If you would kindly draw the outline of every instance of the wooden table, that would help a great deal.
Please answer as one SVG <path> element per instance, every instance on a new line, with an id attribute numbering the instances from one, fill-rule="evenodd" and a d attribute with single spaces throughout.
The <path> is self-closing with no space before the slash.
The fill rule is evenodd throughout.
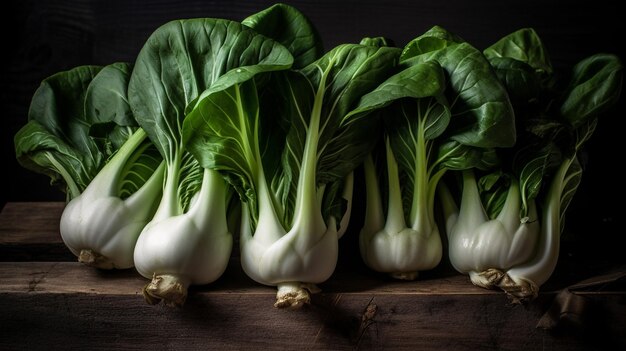
<path id="1" fill-rule="evenodd" d="M 192 288 L 185 306 L 181 308 L 147 305 L 142 298 L 141 289 L 147 281 L 133 270 L 117 271 L 100 271 L 79 264 L 63 244 L 58 233 L 58 221 L 64 203 L 7 203 L 0 216 L 0 350 L 27 350 L 36 349 L 89 350 L 148 349 L 153 350 L 210 349 L 313 349 L 336 350 L 372 349 L 391 350 L 553 350 L 626 349 L 626 287 L 623 280 L 576 292 L 574 296 L 585 299 L 587 310 L 577 323 L 561 323 L 561 327 L 548 331 L 535 326 L 552 304 L 557 293 L 578 278 L 566 273 L 567 263 L 559 263 L 559 268 L 534 302 L 514 306 L 503 293 L 474 287 L 466 277 L 456 273 L 444 264 L 413 282 L 394 281 L 365 269 L 358 257 L 342 257 L 334 275 L 320 287 L 322 292 L 313 296 L 311 305 L 299 310 L 282 310 L 273 307 L 276 289 L 257 284 L 245 276 L 240 267 L 237 257 L 233 257 L 225 274 L 213 285 Z"/>

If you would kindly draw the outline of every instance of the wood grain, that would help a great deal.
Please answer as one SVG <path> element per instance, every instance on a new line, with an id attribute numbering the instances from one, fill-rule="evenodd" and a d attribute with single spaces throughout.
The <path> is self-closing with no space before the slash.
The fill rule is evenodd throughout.
<path id="1" fill-rule="evenodd" d="M 6 204 L 0 213 L 0 261 L 74 261 L 75 257 L 64 244 L 59 232 L 59 220 L 64 207 L 64 202 L 11 202 Z"/>
<path id="2" fill-rule="evenodd" d="M 504 295 L 472 287 L 462 276 L 392 285 L 371 286 L 368 281 L 362 286 L 359 280 L 340 280 L 322 287 L 324 291 L 313 296 L 312 304 L 299 311 L 277 309 L 273 307 L 274 289 L 245 281 L 231 267 L 222 279 L 210 287 L 193 289 L 184 307 L 180 309 L 146 305 L 141 296 L 140 288 L 146 281 L 131 271 L 101 273 L 75 263 L 0 263 L 0 350 L 49 349 L 50 345 L 61 345 L 66 350 L 157 349 L 281 349 L 352 350 L 357 349 L 444 350 L 564 350 L 619 349 L 626 345 L 619 329 L 626 323 L 626 299 L 624 293 L 580 293 L 594 305 L 594 313 L 582 328 L 551 333 L 535 328 L 535 324 L 548 307 L 554 294 L 545 292 L 528 306 L 511 305 Z"/>
<path id="3" fill-rule="evenodd" d="M 63 243 L 59 231 L 59 221 L 65 205 L 63 202 L 11 202 L 6 204 L 0 213 L 0 243 L 4 244 L 9 243 L 22 245 L 36 243 Z"/>
<path id="4" fill-rule="evenodd" d="M 136 295 L 147 281 L 133 269 L 112 271 L 97 270 L 74 262 L 0 262 L 0 293 L 40 292 L 53 294 L 74 293 L 83 293 Z M 423 279 L 409 282 L 386 279 L 366 272 L 355 272 L 346 267 L 340 267 L 327 282 L 320 284 L 320 288 L 325 291 L 346 292 L 354 294 L 399 294 L 422 295 L 503 295 L 494 290 L 485 290 L 472 285 L 466 277 L 461 275 Z M 222 277 L 215 283 L 206 286 L 196 287 L 191 289 L 200 293 L 220 294 L 224 293 L 265 294 L 274 297 L 275 288 L 262 286 L 249 279 L 242 270 L 238 259 L 233 259 Z"/>
<path id="5" fill-rule="evenodd" d="M 626 339 L 622 334 L 626 321 L 626 288 L 625 283 L 604 285 L 575 293 L 587 301 L 588 310 L 576 324 L 566 324 L 559 329 L 549 332 L 534 328 L 540 318 L 550 307 L 557 293 L 571 282 L 588 277 L 571 268 L 577 266 L 560 263 L 554 278 L 543 286 L 539 298 L 525 305 L 514 305 L 499 291 L 482 289 L 472 285 L 467 277 L 460 275 L 444 263 L 432 271 L 423 273 L 419 280 L 408 282 L 395 280 L 369 270 L 361 263 L 352 241 L 342 241 L 341 255 L 336 271 L 327 281 L 319 285 L 321 292 L 312 296 L 312 304 L 298 311 L 274 309 L 275 288 L 257 284 L 245 275 L 236 256 L 232 258 L 224 275 L 213 284 L 191 287 L 186 304 L 181 309 L 147 305 L 142 298 L 141 289 L 148 281 L 132 269 L 117 271 L 101 271 L 76 263 L 73 256 L 65 261 L 58 255 L 55 262 L 17 262 L 7 259 L 0 263 L 0 350 L 47 350 L 57 348 L 68 350 L 152 349 L 156 350 L 189 349 L 269 349 L 351 350 L 360 349 L 439 350 L 553 350 L 622 349 L 626 347 Z M 49 246 L 62 245 L 57 229 L 63 203 L 8 203 L 0 214 L 0 252 L 7 253 L 6 247 L 18 248 L 33 257 L 33 245 Z"/>

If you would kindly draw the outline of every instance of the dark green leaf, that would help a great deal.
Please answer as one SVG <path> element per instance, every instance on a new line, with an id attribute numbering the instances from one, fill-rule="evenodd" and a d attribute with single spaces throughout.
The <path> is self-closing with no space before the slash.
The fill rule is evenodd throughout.
<path id="1" fill-rule="evenodd" d="M 583 145 L 593 134 L 597 126 L 598 120 L 597 118 L 595 119 L 591 119 L 580 125 L 574 131 L 574 149 L 577 151 L 581 149 Z"/>
<path id="2" fill-rule="evenodd" d="M 572 79 L 566 92 L 565 97 L 560 109 L 562 116 L 575 128 L 583 124 L 590 118 L 594 118 L 614 105 L 617 101 L 621 92 L 622 78 L 622 66 L 618 56 L 607 54 L 596 54 L 580 62 L 574 67 L 573 72 Z"/>
<path id="3" fill-rule="evenodd" d="M 510 98 L 515 106 L 523 106 L 527 105 L 540 96 L 543 92 L 540 77 L 532 67 L 525 63 L 511 58 L 503 57 L 494 57 L 489 60 L 499 79 L 505 86 Z"/>
<path id="4" fill-rule="evenodd" d="M 96 76 L 88 87 L 85 98 L 85 115 L 90 116 L 95 120 L 90 127 L 89 133 L 101 144 L 101 148 L 110 150 L 108 154 L 120 148 L 138 126 L 128 103 L 127 94 L 132 65 L 127 63 L 114 63 L 103 68 Z"/>
<path id="5" fill-rule="evenodd" d="M 451 170 L 461 170 L 475 168 L 482 170 L 492 169 L 499 164 L 499 160 L 494 149 L 490 148 L 481 148 L 465 145 L 453 140 L 445 140 L 436 148 L 437 152 L 436 158 L 432 164 L 437 169 L 445 168 Z"/>
<path id="6" fill-rule="evenodd" d="M 394 105 L 391 113 L 385 120 L 385 129 L 389 135 L 390 143 L 400 169 L 408 173 L 411 179 L 413 179 L 418 155 L 417 145 L 421 142 L 421 138 L 428 141 L 433 140 L 441 135 L 446 128 L 450 120 L 450 112 L 446 102 L 433 97 L 434 98 L 410 99 L 404 99 Z"/>
<path id="7" fill-rule="evenodd" d="M 243 20 L 242 24 L 251 28 L 259 33 L 277 41 L 286 47 L 292 54 L 294 58 L 293 68 L 302 68 L 319 58 L 323 53 L 323 47 L 321 38 L 313 24 L 305 15 L 295 8 L 289 5 L 278 3 Z"/>
<path id="8" fill-rule="evenodd" d="M 493 71 L 491 66 L 482 53 L 468 43 L 462 42 L 451 34 L 438 27 L 435 38 L 443 38 L 445 45 L 431 47 L 429 51 L 418 52 L 411 48 L 412 55 L 405 54 L 412 44 L 408 44 L 403 54 L 401 63 L 408 66 L 432 60 L 437 61 L 445 71 L 449 80 L 449 86 L 446 90 L 446 95 L 451 106 L 452 114 L 450 126 L 446 132 L 446 136 L 466 145 L 486 148 L 497 147 L 508 147 L 514 145 L 516 135 L 513 109 L 506 91 Z M 422 38 L 430 38 L 430 31 L 415 40 Z"/>
<path id="9" fill-rule="evenodd" d="M 132 65 L 128 63 L 114 63 L 103 68 L 92 81 L 87 90 L 85 98 L 85 114 L 91 116 L 96 121 L 100 123 L 104 123 L 112 121 L 119 126 L 138 126 L 129 107 L 127 94 Z"/>
<path id="10" fill-rule="evenodd" d="M 359 44 L 364 45 L 380 47 L 395 47 L 395 45 L 391 39 L 383 37 L 366 37 L 361 40 Z"/>
<path id="11" fill-rule="evenodd" d="M 101 168 L 109 155 L 98 147 L 98 143 L 89 135 L 90 126 L 97 122 L 93 115 L 85 115 L 85 95 L 88 87 L 101 68 L 96 66 L 81 66 L 71 70 L 58 73 L 44 80 L 33 96 L 29 111 L 29 121 L 15 136 L 16 156 L 21 165 L 36 172 L 48 175 L 53 184 L 58 184 L 62 189 L 67 191 L 70 199 L 80 194 Z"/>
<path id="12" fill-rule="evenodd" d="M 414 98 L 414 99 L 441 95 L 445 88 L 445 80 L 444 73 L 440 66 L 435 62 L 424 62 L 409 67 L 390 77 L 382 83 L 373 91 L 363 96 L 359 101 L 358 105 L 351 113 L 351 115 L 356 115 L 373 111 L 389 105 L 397 100 L 405 98 Z"/>
<path id="13" fill-rule="evenodd" d="M 453 46 L 464 41 L 463 39 L 439 26 L 435 26 L 417 38 L 414 39 L 406 45 L 401 55 L 400 60 L 403 61 L 428 53 L 430 53 L 444 49 L 449 46 Z"/>
<path id="14" fill-rule="evenodd" d="M 509 58 L 526 64 L 538 73 L 541 77 L 552 76 L 553 69 L 546 49 L 535 30 L 531 28 L 523 28 L 504 37 L 483 51 L 484 55 L 491 61 L 495 58 Z"/>

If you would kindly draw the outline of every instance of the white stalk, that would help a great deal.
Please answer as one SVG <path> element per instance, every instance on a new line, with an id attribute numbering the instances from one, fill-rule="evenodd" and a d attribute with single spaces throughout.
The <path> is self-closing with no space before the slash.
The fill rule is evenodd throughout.
<path id="1" fill-rule="evenodd" d="M 228 230 L 226 213 L 227 201 L 227 185 L 218 172 L 204 168 L 201 189 L 186 213 L 164 218 L 158 218 L 149 223 L 141 234 L 135 248 L 134 257 L 137 270 L 141 275 L 152 280 L 144 289 L 144 295 L 149 303 L 157 303 L 163 300 L 165 304 L 179 306 L 185 302 L 188 285 L 202 285 L 210 283 L 218 279 L 226 269 L 232 248 L 232 237 Z"/>
<path id="2" fill-rule="evenodd" d="M 383 227 L 383 215 L 379 187 L 371 157 L 366 160 L 365 167 L 367 194 L 366 221 L 360 235 L 360 245 L 361 255 L 366 264 L 374 270 L 387 273 L 398 279 L 411 280 L 415 279 L 419 271 L 434 268 L 440 261 L 442 253 L 442 248 L 437 226 L 431 224 L 432 216 L 427 206 L 435 201 L 429 198 L 434 196 L 434 191 L 428 191 L 428 175 L 424 168 L 427 157 L 425 145 L 418 146 L 416 151 L 425 153 L 416 160 L 416 172 L 423 174 L 416 175 L 414 187 L 414 195 L 411 213 L 411 227 L 407 227 L 404 215 L 398 166 L 387 138 L 386 143 L 387 168 L 389 192 L 387 217 Z"/>
<path id="3" fill-rule="evenodd" d="M 316 181 L 318 141 L 320 130 L 320 123 L 327 73 L 322 76 L 311 113 L 298 181 L 292 228 L 285 234 L 271 202 L 271 196 L 262 172 L 257 177 L 259 201 L 259 219 L 253 235 L 248 218 L 242 221 L 242 235 L 241 244 L 242 266 L 247 275 L 259 283 L 278 287 L 276 307 L 300 306 L 308 301 L 308 292 L 315 289 L 311 285 L 327 280 L 334 271 L 338 255 L 338 237 L 336 220 L 331 218 L 327 226 L 323 219 L 320 206 L 323 187 L 318 190 Z M 245 205 L 244 216 L 249 218 L 249 212 L 254 210 Z"/>
<path id="4" fill-rule="evenodd" d="M 518 279 L 512 279 L 511 273 L 526 265 L 538 249 L 537 241 L 545 227 L 541 227 L 534 201 L 529 202 L 528 218 L 520 218 L 521 200 L 519 185 L 514 179 L 510 184 L 503 208 L 495 219 L 489 220 L 482 205 L 473 171 L 463 171 L 463 188 L 460 212 L 456 207 L 446 187 L 442 185 L 440 193 L 441 195 L 449 241 L 449 253 L 450 261 L 457 271 L 467 274 L 475 285 L 487 288 L 499 287 L 514 297 L 528 294 L 527 289 Z"/>
<path id="5" fill-rule="evenodd" d="M 526 263 L 512 268 L 507 271 L 508 276 L 521 288 L 517 291 L 515 297 L 520 299 L 533 298 L 537 295 L 539 287 L 545 283 L 553 273 L 558 261 L 560 246 L 560 219 L 561 197 L 566 178 L 567 173 L 574 159 L 572 158 L 564 161 L 555 175 L 548 191 L 544 208 L 543 209 L 543 220 L 539 242 L 537 251 L 533 259 Z"/>
<path id="6" fill-rule="evenodd" d="M 141 188 L 126 199 L 121 199 L 118 195 L 118 188 L 125 164 L 146 138 L 145 131 L 138 129 L 94 178 L 84 192 L 70 201 L 66 206 L 60 219 L 60 233 L 65 244 L 84 264 L 103 269 L 124 269 L 133 267 L 133 253 L 135 244 L 140 233 L 155 212 L 157 200 L 160 196 L 164 167 L 163 162 Z"/>
<path id="7" fill-rule="evenodd" d="M 363 165 L 364 171 L 366 194 L 366 202 L 364 224 L 360 236 L 361 250 L 364 250 L 363 242 L 368 242 L 375 233 L 379 231 L 384 227 L 385 219 L 383 211 L 382 198 L 380 190 L 380 185 L 377 178 L 375 165 L 371 154 L 366 157 Z"/>

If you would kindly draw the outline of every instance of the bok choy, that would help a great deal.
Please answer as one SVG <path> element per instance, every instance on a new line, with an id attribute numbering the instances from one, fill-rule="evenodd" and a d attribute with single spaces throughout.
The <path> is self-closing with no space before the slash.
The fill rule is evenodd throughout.
<path id="1" fill-rule="evenodd" d="M 515 139 L 513 111 L 506 93 L 482 53 L 443 28 L 435 27 L 408 44 L 404 49 L 400 63 L 401 71 L 390 77 L 376 89 L 362 98 L 355 113 L 377 110 L 382 114 L 384 130 L 378 151 L 368 157 L 364 164 L 367 197 L 365 221 L 360 234 L 360 249 L 363 260 L 372 269 L 400 279 L 415 279 L 419 271 L 432 269 L 440 262 L 442 255 L 442 244 L 435 218 L 434 205 L 437 184 L 448 169 L 490 168 L 495 162 L 493 147 L 511 146 Z"/>
<path id="2" fill-rule="evenodd" d="M 131 65 L 124 63 L 116 63 L 103 67 L 81 67 L 57 74 L 45 80 L 34 96 L 31 104 L 30 121 L 16 136 L 16 145 L 18 157 L 24 164 L 49 174 L 54 181 L 66 184 L 69 201 L 64 209 L 60 223 L 60 234 L 67 247 L 85 264 L 104 269 L 133 267 L 133 252 L 137 237 L 156 209 L 153 204 L 160 198 L 163 168 L 161 158 L 155 148 L 146 138 L 145 132 L 137 126 L 127 102 L 126 94 Z"/>
<path id="3" fill-rule="evenodd" d="M 278 43 L 236 22 L 218 19 L 191 19 L 170 22 L 157 29 L 148 40 L 139 54 L 129 84 L 129 102 L 138 122 L 152 140 L 166 162 L 165 179 L 162 199 L 154 216 L 141 233 L 134 252 L 135 265 L 140 275 L 153 280 L 144 289 L 144 296 L 149 303 L 184 304 L 189 284 L 207 284 L 217 279 L 225 270 L 231 254 L 232 238 L 227 223 L 226 210 L 231 194 L 226 181 L 215 171 L 202 166 L 188 151 L 183 141 L 183 122 L 186 117 L 186 108 L 207 89 L 225 89 L 241 81 L 245 81 L 262 72 L 289 68 L 293 60 L 288 50 Z M 230 156 L 235 150 L 225 150 Z M 204 116 L 210 120 L 218 117 Z"/>
<path id="4" fill-rule="evenodd" d="M 237 22 L 225 19 L 197 18 L 171 21 L 157 28 L 146 41 L 134 62 L 79 67 L 47 77 L 33 96 L 26 125 L 14 136 L 16 156 L 22 166 L 46 175 L 67 194 L 67 203 L 60 220 L 60 235 L 71 252 L 84 264 L 104 269 L 133 267 L 149 281 L 142 290 L 148 304 L 184 305 L 190 285 L 204 285 L 219 279 L 229 264 L 233 244 L 239 234 L 240 262 L 246 275 L 257 283 L 277 288 L 275 307 L 299 307 L 311 302 L 311 294 L 333 274 L 338 261 L 340 238 L 347 232 L 354 209 L 365 211 L 362 228 L 356 228 L 361 259 L 370 269 L 400 279 L 415 280 L 420 272 L 435 268 L 447 252 L 453 267 L 481 287 L 500 287 L 517 301 L 533 298 L 552 273 L 557 262 L 565 214 L 581 179 L 580 152 L 595 130 L 598 120 L 618 100 L 622 82 L 622 64 L 614 54 L 596 54 L 577 63 L 566 82 L 557 74 L 537 33 L 528 27 L 508 35 L 482 52 L 455 34 L 436 26 L 397 49 L 387 37 L 366 37 L 358 44 L 341 44 L 325 52 L 315 25 L 294 7 L 278 3 Z M 365 203 L 354 206 L 353 192 L 359 176 L 364 176 Z M 447 244 L 439 235 L 445 229 Z"/>
<path id="5" fill-rule="evenodd" d="M 503 162 L 497 170 L 477 176 L 472 170 L 463 172 L 460 209 L 456 206 L 455 197 L 448 187 L 442 187 L 442 201 L 445 213 L 451 263 L 458 271 L 469 275 L 473 283 L 481 287 L 501 287 L 515 302 L 535 298 L 540 287 L 552 274 L 558 261 L 560 237 L 564 224 L 565 212 L 575 193 L 581 179 L 582 169 L 578 160 L 578 153 L 594 131 L 599 117 L 614 104 L 620 93 L 622 78 L 622 66 L 617 57 L 607 54 L 594 55 L 579 62 L 573 69 L 569 84 L 562 85 L 556 81 L 547 53 L 537 34 L 532 29 L 523 29 L 505 37 L 484 52 L 513 98 L 518 127 L 518 140 L 514 148 L 498 152 Z"/>
<path id="6" fill-rule="evenodd" d="M 184 130 L 194 153 L 204 167 L 216 169 L 226 174 L 245 202 L 241 230 L 241 262 L 244 270 L 255 282 L 278 287 L 276 307 L 300 306 L 310 301 L 309 291 L 316 291 L 315 284 L 323 282 L 333 273 L 337 260 L 340 229 L 339 225 L 347 214 L 347 201 L 342 194 L 349 194 L 352 186 L 350 174 L 369 151 L 375 123 L 365 115 L 350 118 L 349 111 L 360 97 L 381 82 L 394 66 L 399 53 L 396 49 L 346 44 L 335 48 L 314 62 L 301 69 L 276 74 L 274 86 L 282 99 L 270 105 L 260 106 L 270 100 L 259 99 L 257 84 L 253 80 L 202 96 L 185 122 Z"/>

